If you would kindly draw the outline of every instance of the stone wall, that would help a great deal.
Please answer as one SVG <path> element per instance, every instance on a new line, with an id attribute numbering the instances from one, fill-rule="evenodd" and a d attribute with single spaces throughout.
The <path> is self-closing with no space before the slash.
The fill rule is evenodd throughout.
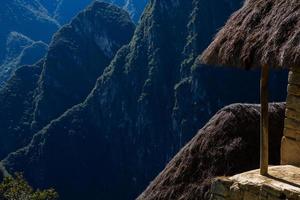
<path id="1" fill-rule="evenodd" d="M 297 69 L 292 69 L 289 74 L 288 94 L 287 98 L 286 111 L 286 115 L 284 132 L 284 136 L 282 140 L 281 153 L 281 164 L 285 165 L 288 164 L 300 166 L 300 109 L 300 71 Z"/>
<path id="2" fill-rule="evenodd" d="M 300 188 L 297 184 L 299 183 L 300 179 L 299 168 L 294 167 L 290 166 L 279 166 L 269 169 L 271 174 L 267 177 L 259 175 L 259 170 L 252 171 L 237 175 L 230 178 L 224 177 L 220 177 L 215 179 L 212 185 L 211 192 L 211 200 L 287 200 L 300 200 Z"/>

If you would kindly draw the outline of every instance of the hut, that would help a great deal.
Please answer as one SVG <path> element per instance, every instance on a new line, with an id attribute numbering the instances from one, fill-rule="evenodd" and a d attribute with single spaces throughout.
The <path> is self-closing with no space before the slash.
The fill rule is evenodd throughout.
<path id="1" fill-rule="evenodd" d="M 286 109 L 286 114 L 284 134 L 281 146 L 281 163 L 284 165 L 291 165 L 300 167 L 300 0 L 246 0 L 244 6 L 239 10 L 233 14 L 222 30 L 218 33 L 213 41 L 200 57 L 200 62 L 204 64 L 231 66 L 246 69 L 261 68 L 261 144 L 260 175 L 268 175 L 268 76 L 270 68 L 286 68 L 290 70 L 289 77 L 288 91 Z"/>

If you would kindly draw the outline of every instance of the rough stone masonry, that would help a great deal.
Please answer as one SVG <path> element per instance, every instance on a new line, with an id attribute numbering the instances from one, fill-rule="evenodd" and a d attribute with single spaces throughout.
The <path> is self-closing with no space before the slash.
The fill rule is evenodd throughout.
<path id="1" fill-rule="evenodd" d="M 259 170 L 255 170 L 230 177 L 222 177 L 216 178 L 212 185 L 211 192 L 211 200 L 287 200 L 300 200 L 300 168 L 294 166 L 284 165 L 286 166 L 281 166 L 269 167 L 269 176 L 264 176 L 260 175 Z"/>

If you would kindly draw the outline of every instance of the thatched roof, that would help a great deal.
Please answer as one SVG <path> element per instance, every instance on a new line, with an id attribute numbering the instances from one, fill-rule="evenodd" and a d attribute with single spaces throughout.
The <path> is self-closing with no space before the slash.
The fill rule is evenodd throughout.
<path id="1" fill-rule="evenodd" d="M 247 69 L 262 66 L 267 63 L 272 67 L 289 68 L 296 66 L 300 68 L 300 0 L 246 0 L 244 6 L 239 10 L 233 14 L 225 26 L 217 35 L 215 39 L 209 47 L 205 51 L 200 58 L 201 64 L 222 65 L 242 67 Z"/>
<path id="2" fill-rule="evenodd" d="M 196 135 L 186 146 L 182 148 L 179 152 L 169 163 L 166 167 L 150 184 L 147 188 L 136 200 L 206 200 L 210 199 L 209 191 L 213 179 L 218 176 L 229 176 L 257 168 L 259 166 L 260 126 L 259 120 L 260 116 L 260 106 L 256 105 L 242 104 L 235 104 L 226 107 L 219 111 Z M 270 123 L 270 133 L 272 141 L 270 144 L 270 163 L 274 165 L 280 163 L 280 150 L 281 140 L 283 133 L 285 113 L 285 104 L 281 103 L 278 103 L 269 105 Z"/>

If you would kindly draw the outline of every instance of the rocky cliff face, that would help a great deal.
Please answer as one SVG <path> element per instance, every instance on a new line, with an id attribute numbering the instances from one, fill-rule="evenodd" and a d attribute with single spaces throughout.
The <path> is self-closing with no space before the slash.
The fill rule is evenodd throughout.
<path id="1" fill-rule="evenodd" d="M 169 163 L 166 167 L 136 200 L 152 200 L 156 199 L 167 200 L 191 200 L 189 199 L 202 200 L 209 199 L 209 191 L 212 179 L 218 176 L 228 176 L 247 171 L 259 168 L 260 109 L 258 105 L 236 104 L 224 108 L 217 113 L 197 134 Z M 280 146 L 283 133 L 283 127 L 285 115 L 285 104 L 272 104 L 269 109 L 270 113 L 270 164 L 275 165 L 280 163 Z"/>
<path id="2" fill-rule="evenodd" d="M 216 0 L 212 1 L 196 0 L 191 1 L 181 0 L 151 0 L 144 13 L 131 42 L 118 51 L 112 62 L 98 79 L 94 88 L 83 103 L 78 104 L 50 123 L 37 133 L 27 146 L 8 156 L 2 163 L 9 172 L 24 171 L 26 179 L 36 186 L 54 186 L 65 199 L 131 199 L 135 198 L 181 147 L 187 142 L 215 111 L 227 104 L 237 101 L 257 101 L 259 96 L 258 92 L 259 76 L 257 72 L 248 73 L 230 69 L 221 70 L 202 66 L 195 62 L 197 57 L 210 41 L 214 34 L 232 12 L 241 5 L 239 1 Z M 283 74 L 275 73 L 270 77 L 277 80 L 272 86 L 272 100 L 283 100 L 285 88 L 281 90 L 280 85 L 285 85 L 285 81 L 279 77 Z M 46 108 L 50 104 L 45 104 L 39 108 Z"/>
<path id="3" fill-rule="evenodd" d="M 25 67 L 18 71 L 8 83 L 1 91 L 1 106 L 2 111 L 0 115 L 3 123 L 0 124 L 2 146 L 7 148 L 0 148 L 0 155 L 3 156 L 19 147 L 26 144 L 36 129 L 46 124 L 74 105 L 83 101 L 92 89 L 98 77 L 109 63 L 116 52 L 121 46 L 128 43 L 133 33 L 135 27 L 128 14 L 124 11 L 118 8 L 105 3 L 96 2 L 81 13 L 73 20 L 71 24 L 64 26 L 61 30 L 57 32 L 51 43 L 46 57 L 37 66 L 29 68 Z M 22 119 L 25 111 L 27 113 L 26 120 Z M 31 76 L 39 77 L 29 81 Z M 16 102 L 23 105 L 19 107 L 14 104 Z M 33 74 L 31 69 L 35 69 Z M 26 87 L 30 84 L 29 88 Z"/>

